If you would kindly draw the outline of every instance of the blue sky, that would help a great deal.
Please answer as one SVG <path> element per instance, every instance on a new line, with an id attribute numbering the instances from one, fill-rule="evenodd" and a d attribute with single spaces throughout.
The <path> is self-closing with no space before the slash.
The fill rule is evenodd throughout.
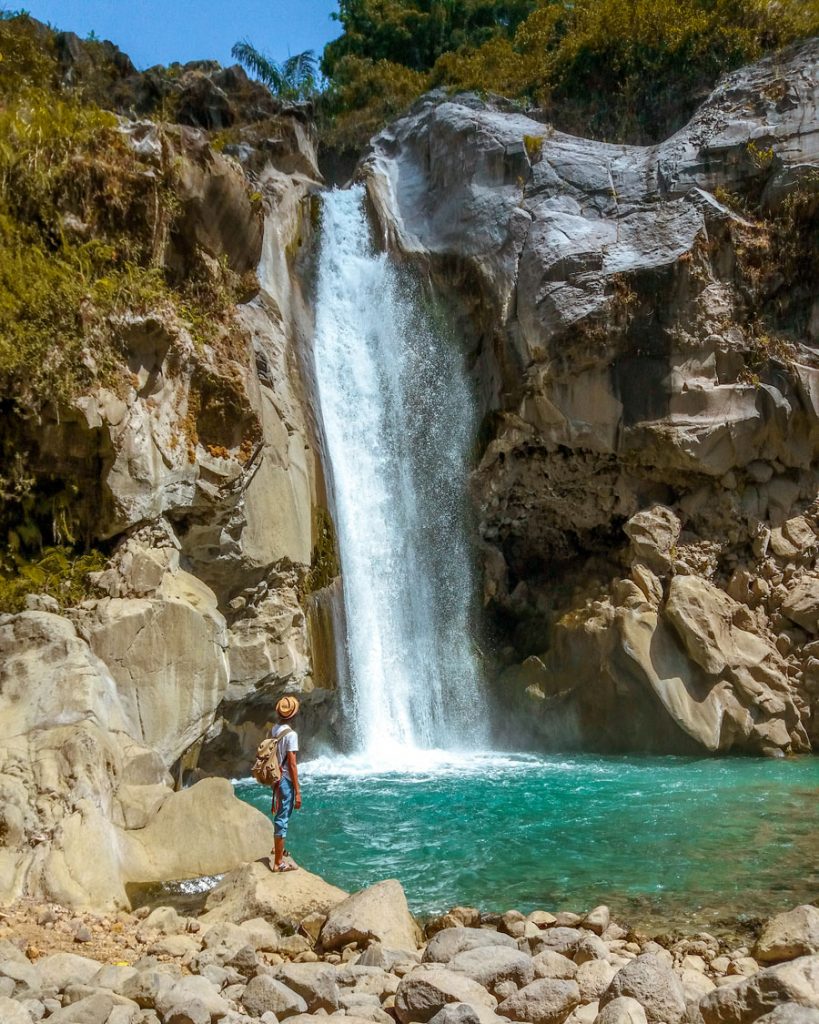
<path id="1" fill-rule="evenodd" d="M 329 17 L 337 7 L 336 0 L 0 0 L 0 9 L 24 9 L 36 18 L 84 37 L 93 31 L 101 38 L 109 38 L 128 54 L 140 70 L 154 64 L 212 58 L 231 64 L 230 49 L 237 40 L 248 38 L 259 48 L 279 60 L 307 49 L 314 49 L 319 56 L 324 45 L 339 33 L 339 25 Z"/>

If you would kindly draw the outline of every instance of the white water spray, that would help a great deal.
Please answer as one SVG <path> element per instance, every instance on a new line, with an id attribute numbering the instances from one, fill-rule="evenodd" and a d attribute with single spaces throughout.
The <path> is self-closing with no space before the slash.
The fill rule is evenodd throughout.
<path id="1" fill-rule="evenodd" d="M 327 193 L 323 204 L 316 315 L 315 370 L 319 402 L 332 477 L 348 631 L 347 721 L 354 723 L 353 748 L 384 765 L 407 759 L 413 748 L 472 749 L 483 742 L 483 700 L 470 634 L 473 579 L 466 525 L 466 484 L 469 448 L 475 427 L 474 407 L 461 352 L 385 254 L 374 252 L 365 215 L 363 187 Z"/>

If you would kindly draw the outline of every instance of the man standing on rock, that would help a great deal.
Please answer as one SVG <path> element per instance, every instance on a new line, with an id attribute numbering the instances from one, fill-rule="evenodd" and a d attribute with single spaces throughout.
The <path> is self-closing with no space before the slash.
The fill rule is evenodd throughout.
<path id="1" fill-rule="evenodd" d="M 274 816 L 274 842 L 272 870 L 276 872 L 296 870 L 298 865 L 285 861 L 285 844 L 290 816 L 293 810 L 301 808 L 301 796 L 297 768 L 298 734 L 289 724 L 299 711 L 299 701 L 293 696 L 284 696 L 276 703 L 276 713 L 279 720 L 271 732 L 271 737 L 277 741 L 277 756 L 281 771 L 281 781 L 274 787 L 271 811 Z"/>

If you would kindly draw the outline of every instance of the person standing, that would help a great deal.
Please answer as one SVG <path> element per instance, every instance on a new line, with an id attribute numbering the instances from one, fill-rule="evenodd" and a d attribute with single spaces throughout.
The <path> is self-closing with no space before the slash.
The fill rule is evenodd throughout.
<path id="1" fill-rule="evenodd" d="M 290 861 L 285 861 L 285 844 L 291 811 L 301 809 L 301 795 L 297 768 L 298 736 L 291 724 L 299 710 L 299 701 L 294 696 L 284 696 L 276 703 L 277 724 L 271 729 L 271 737 L 277 741 L 277 756 L 281 771 L 281 781 L 274 787 L 271 812 L 274 816 L 274 842 L 272 871 L 277 872 L 297 870 L 297 865 Z"/>

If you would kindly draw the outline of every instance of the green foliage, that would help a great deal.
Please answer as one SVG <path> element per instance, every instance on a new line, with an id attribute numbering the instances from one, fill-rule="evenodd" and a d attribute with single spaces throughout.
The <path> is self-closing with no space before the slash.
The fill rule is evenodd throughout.
<path id="1" fill-rule="evenodd" d="M 350 55 L 343 58 L 336 66 L 336 71 L 322 102 L 322 139 L 325 144 L 341 149 L 354 147 L 364 142 L 385 123 L 405 110 L 415 98 L 428 88 L 429 76 L 396 63 L 385 60 L 375 61 Z"/>
<path id="2" fill-rule="evenodd" d="M 318 70 L 314 52 L 310 50 L 294 55 L 280 63 L 255 48 L 248 40 L 235 43 L 231 52 L 233 57 L 269 88 L 274 94 L 283 98 L 296 100 L 309 98 L 317 92 Z"/>
<path id="3" fill-rule="evenodd" d="M 0 95 L 27 86 L 43 87 L 52 83 L 56 74 L 57 63 L 52 34 L 44 34 L 42 28 L 26 12 L 6 11 L 0 20 Z"/>
<path id="4" fill-rule="evenodd" d="M 321 68 L 328 77 L 335 78 L 339 63 L 350 56 L 400 64 L 417 72 L 430 70 L 439 56 L 462 47 L 476 47 L 496 37 L 510 34 L 536 6 L 535 0 L 339 0 L 339 12 L 333 16 L 343 25 L 344 33 L 325 47 Z"/>
<path id="5" fill-rule="evenodd" d="M 37 397 L 67 398 L 95 376 L 104 376 L 117 360 L 110 331 L 104 329 L 107 317 L 126 310 L 145 311 L 172 301 L 160 270 L 153 264 L 148 211 L 161 207 L 159 185 L 140 170 L 117 130 L 114 116 L 43 89 L 28 88 L 0 107 L 0 391 L 24 404 L 36 404 Z"/>
<path id="6" fill-rule="evenodd" d="M 651 142 L 678 128 L 722 73 L 792 41 L 819 32 L 819 0 L 638 0 L 533 0 L 529 3 L 482 0 L 341 0 L 339 16 L 345 33 L 325 49 L 322 66 L 330 82 L 329 116 L 335 120 L 335 130 L 351 134 L 392 114 L 399 103 L 407 104 L 429 85 L 498 93 L 546 107 L 561 128 L 616 140 Z M 416 74 L 402 79 L 402 89 L 396 91 L 397 67 Z M 382 94 L 392 97 L 384 106 Z"/>
<path id="7" fill-rule="evenodd" d="M 106 565 L 105 556 L 97 550 L 78 555 L 69 548 L 62 546 L 53 546 L 44 549 L 36 558 L 28 559 L 17 554 L 7 555 L 0 563 L 0 612 L 15 613 L 24 609 L 26 598 L 29 594 L 45 594 L 54 598 L 61 608 L 74 606 L 91 595 L 90 573 L 103 570 Z"/>

